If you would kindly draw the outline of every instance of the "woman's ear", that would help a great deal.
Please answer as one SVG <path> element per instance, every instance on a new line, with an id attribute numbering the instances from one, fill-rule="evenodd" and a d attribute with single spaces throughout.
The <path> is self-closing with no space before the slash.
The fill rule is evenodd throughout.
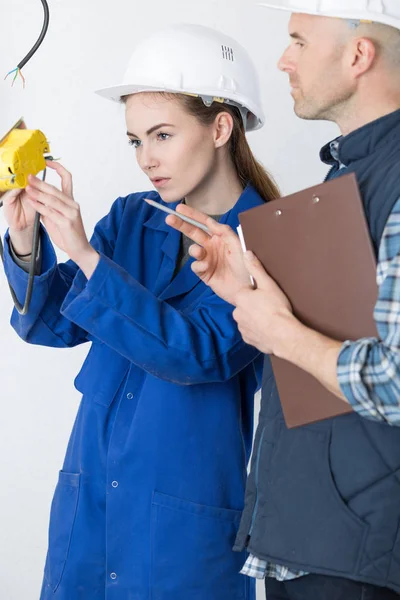
<path id="1" fill-rule="evenodd" d="M 220 148 L 227 144 L 231 136 L 233 129 L 234 124 L 233 119 L 230 113 L 226 112 L 220 112 L 216 117 L 214 123 L 214 143 L 216 148 Z"/>

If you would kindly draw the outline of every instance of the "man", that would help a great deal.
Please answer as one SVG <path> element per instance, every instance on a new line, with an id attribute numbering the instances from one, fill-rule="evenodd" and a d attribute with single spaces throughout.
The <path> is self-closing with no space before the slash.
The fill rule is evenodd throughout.
<path id="1" fill-rule="evenodd" d="M 172 216 L 166 221 L 194 240 L 192 268 L 215 292 L 236 306 L 234 316 L 245 341 L 265 352 L 288 360 L 317 378 L 324 386 L 353 407 L 353 413 L 290 430 L 286 427 L 268 356 L 265 361 L 260 418 L 246 494 L 245 506 L 235 549 L 248 548 L 250 555 L 243 572 L 256 577 L 265 577 L 268 600 L 393 599 L 400 593 L 400 394 L 400 4 L 399 0 L 274 0 L 276 7 L 293 11 L 289 26 L 291 41 L 280 60 L 279 68 L 289 75 L 296 114 L 303 119 L 336 121 L 343 135 L 321 149 L 321 159 L 331 167 L 328 179 L 356 172 L 378 265 L 379 297 L 374 314 L 380 338 L 341 343 L 303 326 L 292 313 L 290 302 L 250 252 L 242 261 L 239 240 L 232 230 L 181 204 L 179 211 L 202 222 L 214 232 L 212 237 Z M 257 282 L 256 290 L 249 285 L 249 273 Z M 301 403 L 302 390 L 297 391 Z"/>

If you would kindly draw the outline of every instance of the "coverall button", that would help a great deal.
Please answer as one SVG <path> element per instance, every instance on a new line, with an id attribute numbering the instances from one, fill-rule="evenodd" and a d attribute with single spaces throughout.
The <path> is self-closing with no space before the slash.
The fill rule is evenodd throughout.
<path id="1" fill-rule="evenodd" d="M 133 397 L 133 393 L 128 393 L 127 395 L 127 399 L 132 399 Z"/>
<path id="2" fill-rule="evenodd" d="M 116 573 L 112 572 L 110 575 L 110 578 L 113 580 L 115 580 L 117 577 Z"/>
<path id="3" fill-rule="evenodd" d="M 113 488 L 117 488 L 119 484 L 118 481 L 114 481 L 113 480 L 112 485 Z"/>

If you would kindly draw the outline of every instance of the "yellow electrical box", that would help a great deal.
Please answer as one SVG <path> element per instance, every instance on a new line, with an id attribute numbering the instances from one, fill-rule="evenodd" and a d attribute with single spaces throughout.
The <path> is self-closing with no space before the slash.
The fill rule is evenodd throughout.
<path id="1" fill-rule="evenodd" d="M 0 142 L 0 192 L 4 192 L 11 189 L 18 188 L 25 188 L 28 183 L 27 178 L 29 174 L 35 175 L 46 168 L 44 155 L 50 152 L 49 145 L 45 136 L 40 130 L 32 130 L 13 128 Z"/>

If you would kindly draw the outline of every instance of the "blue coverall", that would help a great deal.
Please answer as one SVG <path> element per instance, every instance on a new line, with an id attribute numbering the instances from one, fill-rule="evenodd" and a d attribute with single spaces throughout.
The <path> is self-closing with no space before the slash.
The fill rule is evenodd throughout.
<path id="1" fill-rule="evenodd" d="M 20 337 L 30 343 L 63 348 L 91 341 L 90 351 L 74 384 L 83 395 L 51 507 L 49 543 L 41 600 L 250 600 L 254 599 L 254 582 L 239 573 L 246 556 L 232 551 L 243 504 L 246 469 L 252 444 L 253 400 L 262 366 L 262 355 L 243 342 L 232 316 L 233 307 L 219 298 L 190 269 L 191 258 L 173 278 L 180 245 L 180 233 L 165 224 L 165 214 L 142 201 L 146 196 L 162 202 L 157 192 L 135 193 L 115 201 L 109 214 L 97 224 L 91 242 L 102 258 L 89 281 L 72 261 L 57 265 L 54 249 L 44 229 L 41 234 L 42 274 L 36 277 L 31 308 L 25 317 L 14 311 L 11 322 Z M 252 186 L 247 187 L 235 206 L 220 219 L 234 228 L 238 225 L 238 213 L 264 202 Z M 11 260 L 7 233 L 5 247 L 5 271 L 20 300 L 24 297 L 28 275 Z"/>

